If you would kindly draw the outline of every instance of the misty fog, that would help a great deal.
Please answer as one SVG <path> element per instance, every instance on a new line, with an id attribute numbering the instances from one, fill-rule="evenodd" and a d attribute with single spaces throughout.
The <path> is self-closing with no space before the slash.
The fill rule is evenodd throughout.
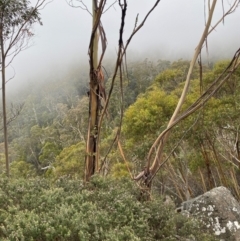
<path id="1" fill-rule="evenodd" d="M 56 79 L 60 78 L 75 69 L 78 75 L 83 70 L 88 71 L 88 48 L 91 30 L 91 17 L 89 13 L 79 8 L 73 8 L 69 6 L 65 0 L 54 0 L 41 11 L 43 26 L 35 25 L 34 32 L 33 45 L 28 49 L 19 54 L 8 69 L 7 73 L 9 79 L 15 72 L 15 77 L 7 85 L 8 91 L 15 90 L 26 84 L 31 86 L 37 81 Z M 181 58 L 186 59 L 190 59 L 203 31 L 205 23 L 204 10 L 204 1 L 200 0 L 162 0 L 154 11 L 152 12 L 143 28 L 135 35 L 129 47 L 127 55 L 129 61 L 136 60 L 141 60 L 146 58 L 154 60 L 161 59 L 173 60 Z M 208 45 L 209 59 L 219 59 L 230 58 L 239 47 L 240 39 L 240 32 L 236 30 L 237 23 L 240 23 L 240 7 L 234 13 L 226 17 L 224 22 L 219 25 L 208 38 Z M 108 42 L 106 58 L 113 60 L 116 56 L 116 50 L 118 46 L 118 41 L 119 29 L 121 18 L 121 10 L 117 3 L 104 14 L 102 21 L 106 34 Z M 129 0 L 125 24 L 124 37 L 124 41 L 126 42 L 134 27 L 137 14 L 139 14 L 138 20 L 138 24 L 142 21 L 145 15 L 153 5 L 155 1 L 133 0 Z M 221 16 L 223 11 L 221 1 L 218 1 L 218 5 L 214 17 L 214 24 Z M 229 1 L 224 1 L 224 9 L 227 10 Z M 90 0 L 84 1 L 91 10 Z M 203 51 L 206 57 L 206 48 Z M 109 5 L 115 1 L 109 1 Z"/>

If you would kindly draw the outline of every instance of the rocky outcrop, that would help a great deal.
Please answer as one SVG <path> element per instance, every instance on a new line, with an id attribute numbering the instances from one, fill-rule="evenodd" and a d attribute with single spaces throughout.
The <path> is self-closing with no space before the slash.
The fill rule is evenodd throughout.
<path id="1" fill-rule="evenodd" d="M 231 193 L 227 188 L 223 187 L 218 187 L 209 191 L 202 195 L 188 201 L 182 203 L 182 205 L 177 210 L 182 213 L 191 216 L 195 217 L 203 223 L 205 227 L 215 234 L 221 241 L 240 241 L 240 205 L 237 200 L 233 197 Z"/>

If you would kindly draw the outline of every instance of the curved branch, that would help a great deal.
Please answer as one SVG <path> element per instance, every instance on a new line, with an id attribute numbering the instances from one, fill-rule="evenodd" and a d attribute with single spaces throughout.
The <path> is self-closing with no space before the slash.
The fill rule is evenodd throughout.
<path id="1" fill-rule="evenodd" d="M 204 42 L 208 34 L 213 15 L 217 0 L 214 0 L 212 3 L 208 18 L 207 23 L 195 52 L 190 64 L 189 70 L 187 75 L 184 87 L 180 98 L 173 114 L 169 122 L 166 130 L 173 124 L 176 119 L 177 116 L 186 98 L 188 91 L 190 83 L 191 76 L 192 74 L 193 68 L 197 60 L 199 54 L 202 48 Z M 157 151 L 156 156 L 153 163 L 151 167 L 151 170 L 155 169 L 156 170 L 158 165 L 161 158 L 160 155 L 162 155 L 162 151 L 164 144 L 165 140 L 168 136 L 168 131 L 164 134 L 164 138 L 163 140 L 160 136 L 163 134 L 160 134 L 159 138 L 155 141 L 150 150 L 147 157 L 147 168 L 150 169 L 150 165 L 151 157 L 153 151 L 157 146 Z M 161 142 L 159 145 L 159 140 L 161 140 Z"/>

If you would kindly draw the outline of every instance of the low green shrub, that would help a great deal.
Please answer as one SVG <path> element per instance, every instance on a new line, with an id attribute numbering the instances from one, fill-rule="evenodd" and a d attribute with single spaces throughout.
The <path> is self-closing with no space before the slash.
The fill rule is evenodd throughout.
<path id="1" fill-rule="evenodd" d="M 106 179 L 94 177 L 90 183 L 84 186 L 80 180 L 58 179 L 54 184 L 45 179 L 33 179 L 29 180 L 0 178 L 0 240 L 7 241 L 81 241 L 89 240 L 93 241 L 138 241 L 163 240 L 167 241 L 176 240 L 187 240 L 184 238 L 191 238 L 191 240 L 207 241 L 214 240 L 211 236 L 201 231 L 201 226 L 197 222 L 175 213 L 174 207 L 167 205 L 159 198 L 155 198 L 151 201 L 145 202 L 138 201 L 139 197 L 139 190 L 133 182 L 127 179 L 120 180 Z"/>

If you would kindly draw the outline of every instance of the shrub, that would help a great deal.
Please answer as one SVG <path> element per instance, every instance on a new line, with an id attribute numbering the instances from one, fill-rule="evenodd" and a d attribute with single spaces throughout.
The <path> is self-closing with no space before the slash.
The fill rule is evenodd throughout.
<path id="1" fill-rule="evenodd" d="M 94 177 L 91 182 L 84 186 L 82 182 L 78 180 L 70 180 L 65 178 L 59 179 L 54 183 L 44 179 L 19 180 L 13 179 L 0 178 L 0 240 L 9 241 L 21 240 L 48 241 L 79 241 L 85 240 L 106 241 L 141 240 L 145 241 L 156 240 L 178 240 L 182 237 L 186 238 L 195 237 L 195 240 L 214 240 L 208 234 L 201 234 L 201 228 L 199 224 L 175 213 L 173 207 L 167 205 L 159 198 L 155 198 L 151 201 L 147 202 L 139 202 L 139 191 L 136 185 L 126 178 L 118 181 L 109 178 L 105 179 L 97 177 Z"/>

